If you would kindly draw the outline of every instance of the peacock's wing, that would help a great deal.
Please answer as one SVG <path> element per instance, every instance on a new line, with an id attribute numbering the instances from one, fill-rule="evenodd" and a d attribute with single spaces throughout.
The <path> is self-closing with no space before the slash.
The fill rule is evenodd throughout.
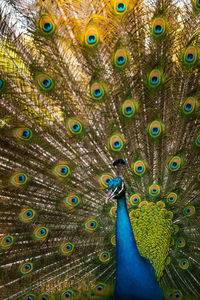
<path id="1" fill-rule="evenodd" d="M 130 216 L 140 253 L 152 262 L 166 299 L 189 299 L 200 296 L 199 257 L 199 197 L 200 175 L 199 163 L 200 131 L 199 109 L 200 39 L 198 30 L 200 5 L 198 1 L 146 1 L 138 0 L 70 1 L 64 0 L 2 1 L 0 5 L 1 10 L 0 27 L 1 32 L 0 49 L 0 110 L 1 234 L 0 242 L 1 262 L 1 280 L 0 293 L 3 299 L 35 299 L 36 295 L 43 300 L 58 298 L 89 299 L 112 297 L 115 277 L 115 228 L 116 206 L 114 199 L 106 205 L 105 201 L 109 180 L 118 174 L 112 162 L 122 158 L 129 164 L 120 171 L 125 181 L 129 199 Z"/>

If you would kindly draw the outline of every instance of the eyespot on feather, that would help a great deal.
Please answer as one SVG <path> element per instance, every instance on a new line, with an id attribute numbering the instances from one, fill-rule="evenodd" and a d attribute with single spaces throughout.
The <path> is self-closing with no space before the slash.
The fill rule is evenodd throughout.
<path id="1" fill-rule="evenodd" d="M 82 133 L 83 127 L 80 121 L 79 121 L 75 119 L 68 119 L 67 122 L 67 127 L 70 133 L 74 135 L 78 135 Z"/>
<path id="2" fill-rule="evenodd" d="M 34 239 L 42 241 L 44 241 L 48 235 L 49 230 L 48 229 L 48 228 L 43 226 L 40 226 L 36 227 L 33 233 L 33 235 Z"/>
<path id="3" fill-rule="evenodd" d="M 130 204 L 134 206 L 136 206 L 141 202 L 141 198 L 139 194 L 135 194 L 131 195 L 131 197 L 129 199 Z"/>
<path id="4" fill-rule="evenodd" d="M 158 121 L 154 120 L 156 121 L 151 122 L 148 127 L 148 131 L 150 136 L 155 139 L 156 138 L 157 138 L 161 135 L 164 130 L 164 128 L 163 124 L 159 121 Z"/>
<path id="5" fill-rule="evenodd" d="M 183 237 L 179 237 L 176 242 L 176 243 L 177 248 L 182 248 L 186 246 L 186 242 L 184 238 Z"/>
<path id="6" fill-rule="evenodd" d="M 152 29 L 151 27 L 153 37 L 156 39 L 162 38 L 165 34 L 166 30 L 166 23 L 164 19 L 160 17 L 161 18 L 155 18 L 152 23 Z"/>
<path id="7" fill-rule="evenodd" d="M 85 222 L 84 227 L 84 229 L 87 231 L 92 233 L 93 232 L 97 229 L 98 225 L 98 222 L 94 219 L 89 219 Z"/>
<path id="8" fill-rule="evenodd" d="M 146 170 L 147 163 L 145 161 L 139 160 L 135 162 L 134 162 L 132 166 L 132 169 L 135 174 L 139 176 L 145 175 L 143 174 L 147 171 Z"/>
<path id="9" fill-rule="evenodd" d="M 69 164 L 67 164 L 63 162 L 64 163 L 58 163 L 53 169 L 53 173 L 59 178 L 67 178 L 65 177 L 69 176 L 70 172 L 70 167 L 67 165 Z"/>
<path id="10" fill-rule="evenodd" d="M 123 69 L 127 64 L 128 59 L 127 50 L 124 48 L 120 48 L 115 52 L 114 57 L 114 66 L 118 68 Z"/>
<path id="11" fill-rule="evenodd" d="M 183 64 L 188 67 L 191 67 L 195 65 L 197 61 L 198 57 L 198 53 L 197 48 L 193 46 L 189 46 L 185 51 L 183 57 Z"/>
<path id="12" fill-rule="evenodd" d="M 110 137 L 109 141 L 108 148 L 112 150 L 113 151 L 117 152 L 122 150 L 124 146 L 124 140 L 122 136 L 123 135 L 118 134 L 114 134 Z"/>
<path id="13" fill-rule="evenodd" d="M 71 255 L 74 250 L 74 244 L 73 244 L 69 242 L 65 243 L 63 243 L 60 247 L 59 251 L 60 255 L 68 256 Z"/>
<path id="14" fill-rule="evenodd" d="M 44 293 L 40 294 L 37 298 L 37 300 L 55 300 L 55 297 L 54 296 L 49 294 L 50 293 Z"/>
<path id="15" fill-rule="evenodd" d="M 160 193 L 160 186 L 156 184 L 154 184 L 150 186 L 149 189 L 149 194 L 154 197 L 159 195 Z"/>
<path id="16" fill-rule="evenodd" d="M 64 201 L 64 204 L 67 208 L 72 209 L 78 206 L 80 202 L 80 200 L 78 196 L 74 194 L 72 194 L 68 196 L 64 199 L 63 203 Z"/>
<path id="17" fill-rule="evenodd" d="M 115 248 L 116 244 L 116 235 L 114 235 L 116 234 L 112 235 L 110 241 L 113 247 L 114 246 Z"/>
<path id="18" fill-rule="evenodd" d="M 53 89 L 55 85 L 54 80 L 50 75 L 43 73 L 39 73 L 41 74 L 36 74 L 36 83 L 39 89 L 45 92 L 49 92 Z"/>
<path id="19" fill-rule="evenodd" d="M 24 263 L 20 265 L 19 270 L 21 274 L 21 275 L 25 275 L 29 273 L 33 270 L 33 264 L 29 262 L 28 263 Z"/>
<path id="20" fill-rule="evenodd" d="M 116 218 L 117 216 L 117 208 L 118 207 L 115 206 L 111 207 L 111 208 L 109 212 L 109 215 L 112 217 Z"/>
<path id="21" fill-rule="evenodd" d="M 47 15 L 43 15 L 40 17 L 39 24 L 39 28 L 41 33 L 45 36 L 50 36 L 54 33 L 55 29 L 55 25 L 51 17 Z"/>
<path id="22" fill-rule="evenodd" d="M 152 70 L 150 74 L 148 76 L 148 83 L 149 87 L 154 89 L 158 87 L 162 82 L 163 80 L 163 76 L 161 71 L 157 69 L 153 69 L 155 70 Z"/>
<path id="23" fill-rule="evenodd" d="M 199 12 L 200 10 L 200 0 L 192 0 L 193 8 L 197 11 L 195 12 Z"/>
<path id="24" fill-rule="evenodd" d="M 131 118 L 132 117 L 136 115 L 134 114 L 136 114 L 138 110 L 138 106 L 139 106 L 137 102 L 131 99 L 129 100 L 124 101 L 124 102 L 121 107 L 121 111 L 123 116 L 127 118 Z"/>
<path id="25" fill-rule="evenodd" d="M 128 0 L 115 0 L 113 4 L 114 12 L 117 16 L 122 16 L 127 12 L 128 8 Z"/>
<path id="26" fill-rule="evenodd" d="M 190 268 L 190 263 L 188 259 L 185 259 L 183 258 L 179 260 L 179 264 L 178 264 L 181 269 L 184 270 L 188 270 L 189 266 Z"/>
<path id="27" fill-rule="evenodd" d="M 0 92 L 1 94 L 4 90 L 6 85 L 6 82 L 2 79 L 0 79 Z"/>
<path id="28" fill-rule="evenodd" d="M 32 132 L 29 128 L 23 127 L 21 128 L 19 128 L 15 129 L 13 133 L 17 140 L 22 141 L 30 141 L 32 137 Z"/>
<path id="29" fill-rule="evenodd" d="M 25 173 L 21 172 L 16 172 L 18 173 L 13 174 L 10 179 L 10 183 L 14 186 L 16 187 L 20 187 L 26 184 L 26 183 L 28 179 L 27 175 Z"/>
<path id="30" fill-rule="evenodd" d="M 105 95 L 105 89 L 103 83 L 99 82 L 95 82 L 91 85 L 90 90 L 90 94 L 93 100 L 98 101 L 104 100 L 103 99 Z"/>
<path id="31" fill-rule="evenodd" d="M 10 248 L 13 244 L 14 242 L 14 237 L 10 235 L 5 235 L 1 237 L 0 238 L 0 249 L 2 250 L 6 250 Z"/>
<path id="32" fill-rule="evenodd" d="M 69 290 L 64 291 L 61 296 L 61 300 L 72 299 L 77 299 L 73 296 L 75 296 L 73 291 L 68 289 Z"/>
<path id="33" fill-rule="evenodd" d="M 186 206 L 183 211 L 184 215 L 188 217 L 189 217 L 195 214 L 196 210 L 195 211 L 195 206 Z"/>
<path id="34" fill-rule="evenodd" d="M 96 27 L 89 27 L 88 29 L 87 27 L 84 38 L 84 42 L 85 46 L 90 47 L 90 48 L 95 46 L 99 43 L 100 37 L 98 30 Z"/>
<path id="35" fill-rule="evenodd" d="M 198 134 L 195 139 L 195 144 L 199 149 L 200 147 L 200 134 Z"/>
<path id="36" fill-rule="evenodd" d="M 196 98 L 194 97 L 190 97 L 186 99 L 182 106 L 182 113 L 187 116 L 192 114 L 195 113 L 198 107 L 198 102 Z"/>
<path id="37" fill-rule="evenodd" d="M 112 174 L 106 173 L 108 174 L 104 173 L 106 174 L 101 174 L 103 175 L 99 176 L 98 180 L 100 185 L 101 185 L 102 188 L 108 188 L 108 185 L 113 178 Z"/>
<path id="38" fill-rule="evenodd" d="M 36 295 L 31 293 L 32 294 L 28 294 L 22 299 L 25 300 L 36 300 Z"/>
<path id="39" fill-rule="evenodd" d="M 32 222 L 35 216 L 35 211 L 33 209 L 27 208 L 23 208 L 25 209 L 22 209 L 19 215 L 19 217 L 18 217 L 21 222 L 27 223 Z"/>
<path id="40" fill-rule="evenodd" d="M 173 204 L 177 201 L 178 195 L 176 193 L 172 192 L 168 194 L 167 197 L 167 203 L 169 204 Z"/>
<path id="41" fill-rule="evenodd" d="M 98 257 L 100 262 L 105 263 L 109 262 L 111 257 L 110 254 L 110 252 L 108 251 L 103 251 L 99 253 Z"/>
<path id="42" fill-rule="evenodd" d="M 179 170 L 182 166 L 183 165 L 183 161 L 181 157 L 179 156 L 175 156 L 171 158 L 168 165 L 170 171 L 174 172 Z"/>

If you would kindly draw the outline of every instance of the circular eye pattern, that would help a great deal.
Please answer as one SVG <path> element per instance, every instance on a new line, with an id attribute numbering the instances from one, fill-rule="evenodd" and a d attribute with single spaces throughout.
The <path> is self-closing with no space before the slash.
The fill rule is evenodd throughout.
<path id="1" fill-rule="evenodd" d="M 59 251 L 61 255 L 63 255 L 67 256 L 71 255 L 74 249 L 74 244 L 73 244 L 69 242 L 62 244 L 60 247 Z"/>
<path id="2" fill-rule="evenodd" d="M 86 30 L 85 37 L 84 42 L 85 40 L 85 45 L 89 47 L 93 47 L 97 45 L 99 42 L 99 33 L 97 29 L 98 28 L 92 27 L 90 27 L 90 28 Z"/>
<path id="3" fill-rule="evenodd" d="M 13 244 L 14 242 L 14 237 L 10 235 L 7 235 L 0 237 L 0 249 L 4 249 L 6 250 L 10 248 Z"/>
<path id="4" fill-rule="evenodd" d="M 183 270 L 187 270 L 189 268 L 190 264 L 188 259 L 180 259 L 179 262 L 179 267 Z"/>
<path id="5" fill-rule="evenodd" d="M 60 178 L 67 178 L 65 177 L 69 176 L 70 172 L 70 170 L 69 166 L 65 163 L 61 163 L 57 164 L 54 168 L 53 171 L 56 176 Z"/>
<path id="6" fill-rule="evenodd" d="M 196 98 L 192 97 L 188 98 L 187 98 L 183 104 L 182 107 L 182 113 L 185 115 L 189 115 L 193 114 L 196 110 L 198 106 L 198 103 Z"/>
<path id="7" fill-rule="evenodd" d="M 42 15 L 39 22 L 39 26 L 41 33 L 45 35 L 45 36 L 52 35 L 54 33 L 55 29 L 55 25 L 52 19 L 47 15 L 43 15 L 43 17 Z"/>
<path id="8" fill-rule="evenodd" d="M 110 216 L 116 218 L 117 216 L 117 207 L 113 206 L 114 207 L 111 207 L 109 214 Z"/>
<path id="9" fill-rule="evenodd" d="M 55 298 L 55 297 L 47 293 L 43 293 L 39 295 L 37 299 L 40 300 L 54 300 Z"/>
<path id="10" fill-rule="evenodd" d="M 145 173 L 146 169 L 146 162 L 139 160 L 135 162 L 134 161 L 132 168 L 135 174 L 141 176 Z"/>
<path id="11" fill-rule="evenodd" d="M 97 229 L 98 225 L 97 221 L 94 219 L 90 219 L 86 221 L 84 225 L 85 230 L 89 232 L 93 232 Z"/>
<path id="12" fill-rule="evenodd" d="M 198 12 L 200 9 L 200 0 L 194 0 L 193 3 L 194 10 L 195 8 Z"/>
<path id="13" fill-rule="evenodd" d="M 185 247 L 186 243 L 185 239 L 183 237 L 179 237 L 177 241 L 176 240 L 176 244 L 178 248 L 182 248 Z"/>
<path id="14" fill-rule="evenodd" d="M 173 217 L 173 212 L 172 211 L 168 211 L 166 216 L 168 217 L 166 218 L 172 219 Z"/>
<path id="15" fill-rule="evenodd" d="M 182 294 L 179 290 L 175 290 L 173 293 L 173 298 L 176 299 L 181 300 L 182 298 Z"/>
<path id="16" fill-rule="evenodd" d="M 194 215 L 195 213 L 195 207 L 193 206 L 186 206 L 183 211 L 185 216 L 189 216 L 187 217 Z"/>
<path id="17" fill-rule="evenodd" d="M 111 241 L 110 239 L 112 246 L 116 246 L 116 235 L 115 234 L 111 237 Z"/>
<path id="18" fill-rule="evenodd" d="M 199 133 L 195 140 L 195 145 L 198 147 L 200 147 L 200 135 Z"/>
<path id="19" fill-rule="evenodd" d="M 185 65 L 189 67 L 194 65 L 195 64 L 197 60 L 198 54 L 196 47 L 192 46 L 189 47 L 185 50 L 183 58 L 183 62 Z"/>
<path id="20" fill-rule="evenodd" d="M 80 121 L 73 119 L 69 119 L 67 122 L 67 128 L 69 129 L 70 133 L 74 134 L 72 135 L 77 135 L 81 133 L 82 131 L 82 125 Z"/>
<path id="21" fill-rule="evenodd" d="M 164 128 L 162 123 L 158 121 L 153 121 L 148 127 L 148 131 L 149 133 L 152 138 L 158 138 L 161 134 L 162 133 Z"/>
<path id="22" fill-rule="evenodd" d="M 167 195 L 167 200 L 168 204 L 174 204 L 176 202 L 178 197 L 176 193 L 172 192 Z"/>
<path id="23" fill-rule="evenodd" d="M 175 224 L 173 224 L 174 232 L 174 234 L 177 234 L 179 231 L 179 226 Z"/>
<path id="24" fill-rule="evenodd" d="M 125 14 L 128 8 L 128 0 L 115 0 L 114 3 L 114 10 L 115 14 L 119 15 L 117 16 L 123 15 Z"/>
<path id="25" fill-rule="evenodd" d="M 173 172 L 178 171 L 182 166 L 183 162 L 181 157 L 179 156 L 174 156 L 169 162 L 169 170 Z"/>
<path id="26" fill-rule="evenodd" d="M 171 258 L 168 256 L 165 262 L 166 266 L 170 264 L 171 262 Z"/>
<path id="27" fill-rule="evenodd" d="M 19 220 L 22 222 L 28 223 L 30 222 L 34 219 L 35 215 L 35 211 L 33 209 L 29 209 L 25 208 L 24 210 L 23 208 L 19 215 Z"/>
<path id="28" fill-rule="evenodd" d="M 25 300 L 36 300 L 36 295 L 32 294 L 28 294 L 22 299 Z"/>
<path id="29" fill-rule="evenodd" d="M 121 111 L 124 117 L 129 118 L 133 117 L 136 113 L 138 109 L 138 103 L 135 101 L 131 100 L 127 100 L 122 104 L 121 109 Z"/>
<path id="30" fill-rule="evenodd" d="M 118 68 L 123 68 L 125 67 L 127 63 L 128 57 L 126 49 L 122 48 L 120 49 L 119 49 L 115 52 L 114 59 L 114 65 Z"/>
<path id="31" fill-rule="evenodd" d="M 48 234 L 48 228 L 41 226 L 37 227 L 34 231 L 33 236 L 35 239 L 43 241 L 47 236 Z"/>
<path id="32" fill-rule="evenodd" d="M 158 196 L 160 193 L 160 189 L 159 185 L 155 184 L 154 184 L 150 186 L 149 189 L 149 194 L 152 196 Z"/>
<path id="33" fill-rule="evenodd" d="M 103 263 L 105 263 L 109 261 L 110 259 L 110 253 L 107 251 L 103 251 L 99 253 L 101 254 L 98 255 L 99 260 Z"/>
<path id="34" fill-rule="evenodd" d="M 96 295 L 100 295 L 104 296 L 108 295 L 110 291 L 109 286 L 105 285 L 107 284 L 102 283 L 98 283 L 93 289 L 93 290 Z"/>
<path id="35" fill-rule="evenodd" d="M 92 84 L 90 88 L 90 94 L 93 100 L 99 101 L 103 100 L 103 99 L 105 95 L 105 89 L 102 83 L 96 82 Z"/>
<path id="36" fill-rule="evenodd" d="M 28 274 L 29 273 L 33 270 L 33 266 L 32 263 L 28 262 L 29 263 L 25 263 L 21 265 L 19 269 L 21 274 L 24 275 Z"/>
<path id="37" fill-rule="evenodd" d="M 159 201 L 156 203 L 159 208 L 165 208 L 165 203 L 163 201 Z"/>
<path id="38" fill-rule="evenodd" d="M 1 79 L 0 80 L 0 92 L 4 92 L 3 91 L 5 87 L 5 81 Z"/>
<path id="39" fill-rule="evenodd" d="M 165 22 L 163 18 L 157 18 L 153 20 L 152 29 L 152 33 L 154 38 L 157 39 L 163 37 L 164 33 L 165 35 L 166 27 Z"/>
<path id="40" fill-rule="evenodd" d="M 43 91 L 47 92 L 51 91 L 54 87 L 55 83 L 54 85 L 54 79 L 50 76 L 48 74 L 42 73 L 41 74 L 37 74 L 36 77 L 36 82 L 39 88 Z"/>
<path id="41" fill-rule="evenodd" d="M 10 180 L 11 184 L 17 187 L 19 187 L 25 185 L 28 179 L 28 178 L 25 173 L 19 172 L 17 173 L 16 173 L 12 176 Z"/>
<path id="42" fill-rule="evenodd" d="M 101 174 L 103 175 L 99 176 L 99 182 L 102 188 L 108 188 L 108 185 L 113 178 L 114 177 L 110 174 Z"/>
<path id="43" fill-rule="evenodd" d="M 109 140 L 109 148 L 112 150 L 116 152 L 116 151 L 120 151 L 122 150 L 124 146 L 124 142 L 123 137 L 119 134 L 115 134 L 111 136 Z"/>
<path id="44" fill-rule="evenodd" d="M 136 206 L 141 202 L 141 198 L 139 194 L 135 194 L 131 195 L 131 196 L 129 200 L 130 204 L 134 206 Z"/>
<path id="45" fill-rule="evenodd" d="M 66 291 L 62 293 L 61 298 L 62 300 L 67 299 L 74 299 L 74 295 L 75 296 L 72 290 L 66 290 Z"/>
<path id="46" fill-rule="evenodd" d="M 141 208 L 145 208 L 148 204 L 148 202 L 147 201 L 143 201 L 139 203 L 138 207 Z"/>
<path id="47" fill-rule="evenodd" d="M 151 72 L 148 77 L 148 81 L 149 87 L 153 88 L 157 88 L 161 83 L 162 80 L 161 71 L 156 69 L 152 71 Z"/>
<path id="48" fill-rule="evenodd" d="M 14 130 L 14 135 L 18 140 L 23 141 L 29 141 L 32 137 L 32 131 L 28 128 L 16 128 L 18 129 Z"/>
<path id="49" fill-rule="evenodd" d="M 64 203 L 67 208 L 71 208 L 70 209 L 75 207 L 79 205 L 80 201 L 79 197 L 76 195 L 73 194 L 68 196 L 64 199 Z"/>

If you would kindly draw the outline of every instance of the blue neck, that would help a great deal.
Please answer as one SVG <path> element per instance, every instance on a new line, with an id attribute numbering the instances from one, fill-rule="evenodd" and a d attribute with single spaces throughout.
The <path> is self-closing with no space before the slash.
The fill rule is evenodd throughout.
<path id="1" fill-rule="evenodd" d="M 116 274 L 115 295 L 115 299 L 118 300 L 163 300 L 162 292 L 157 282 L 156 282 L 154 270 L 151 264 L 140 255 L 137 247 L 129 217 L 126 204 L 126 199 L 125 195 L 117 200 L 117 210 L 116 233 L 116 250 L 117 254 L 116 263 Z"/>

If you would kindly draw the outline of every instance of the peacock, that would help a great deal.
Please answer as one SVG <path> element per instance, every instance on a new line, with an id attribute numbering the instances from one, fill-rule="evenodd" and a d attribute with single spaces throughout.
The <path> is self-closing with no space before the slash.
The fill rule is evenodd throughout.
<path id="1" fill-rule="evenodd" d="M 0 299 L 39 300 L 86 299 L 147 300 L 200 300 L 200 117 L 200 0 L 0 0 L 0 227 Z"/>

